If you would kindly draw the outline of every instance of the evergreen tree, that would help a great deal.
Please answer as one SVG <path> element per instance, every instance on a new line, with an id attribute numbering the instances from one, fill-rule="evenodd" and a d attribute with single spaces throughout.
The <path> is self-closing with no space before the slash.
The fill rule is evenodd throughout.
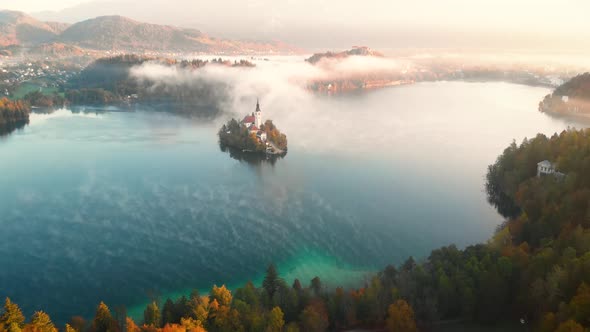
<path id="1" fill-rule="evenodd" d="M 170 324 L 175 323 L 179 323 L 179 319 L 177 322 L 176 319 L 175 308 L 174 304 L 171 299 L 167 299 L 165 303 L 164 304 L 162 311 L 162 325 Z"/>
<path id="2" fill-rule="evenodd" d="M 302 286 L 299 280 L 300 279 L 295 279 L 293 284 L 292 287 L 294 290 L 298 292 L 298 293 L 302 291 Z"/>
<path id="3" fill-rule="evenodd" d="M 318 296 L 322 293 L 321 292 L 322 287 L 320 278 L 316 276 L 311 280 L 311 284 L 310 287 L 315 295 Z"/>
<path id="4" fill-rule="evenodd" d="M 275 264 L 270 264 L 267 269 L 265 277 L 263 281 L 263 287 L 269 299 L 272 299 L 274 295 L 280 287 L 281 281 L 279 277 L 278 273 L 274 265 Z"/>

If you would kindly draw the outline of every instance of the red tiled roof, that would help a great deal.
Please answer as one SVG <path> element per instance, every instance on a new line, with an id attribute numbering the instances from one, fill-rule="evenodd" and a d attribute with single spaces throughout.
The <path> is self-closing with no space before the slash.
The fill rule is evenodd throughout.
<path id="1" fill-rule="evenodd" d="M 259 127 L 258 129 L 255 125 L 253 125 L 248 129 L 251 131 L 257 131 L 255 132 L 259 131 Z"/>
<path id="2" fill-rule="evenodd" d="M 255 117 L 250 115 L 251 116 L 247 116 L 241 121 L 244 123 L 254 123 L 255 121 Z"/>

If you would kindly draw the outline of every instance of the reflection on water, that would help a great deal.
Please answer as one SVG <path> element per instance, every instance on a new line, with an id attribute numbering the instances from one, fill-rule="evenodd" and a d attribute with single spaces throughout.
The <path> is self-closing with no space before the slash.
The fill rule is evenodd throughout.
<path id="1" fill-rule="evenodd" d="M 283 159 L 287 154 L 272 154 L 260 153 L 244 152 L 239 149 L 231 147 L 221 143 L 219 143 L 220 150 L 225 153 L 228 153 L 230 157 L 241 162 L 244 162 L 250 165 L 254 166 L 258 166 L 264 164 L 268 164 L 274 166 L 278 160 Z"/>
<path id="2" fill-rule="evenodd" d="M 9 135 L 15 131 L 23 129 L 29 122 L 30 121 L 17 121 L 19 122 L 4 124 L 0 124 L 0 138 Z"/>

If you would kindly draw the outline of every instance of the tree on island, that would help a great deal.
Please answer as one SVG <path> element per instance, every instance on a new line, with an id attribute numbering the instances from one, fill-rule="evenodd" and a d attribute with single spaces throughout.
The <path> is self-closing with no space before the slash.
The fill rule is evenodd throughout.
<path id="1" fill-rule="evenodd" d="M 227 146 L 245 151 L 262 153 L 266 151 L 267 147 L 265 143 L 258 137 L 256 133 L 250 132 L 249 128 L 233 118 L 222 126 L 218 132 L 219 139 L 221 144 Z M 287 139 L 286 135 L 280 132 L 273 123 L 272 120 L 266 120 L 265 123 L 260 126 L 260 131 L 266 134 L 267 141 L 273 144 L 279 149 L 283 151 L 287 151 Z"/>

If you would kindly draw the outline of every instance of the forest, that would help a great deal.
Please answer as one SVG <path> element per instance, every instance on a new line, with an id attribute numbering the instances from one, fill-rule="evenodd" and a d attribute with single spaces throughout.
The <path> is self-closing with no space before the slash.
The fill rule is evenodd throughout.
<path id="1" fill-rule="evenodd" d="M 336 331 L 348 329 L 375 329 L 395 332 L 434 331 L 444 322 L 474 323 L 480 326 L 492 326 L 507 323 L 522 325 L 522 330 L 546 332 L 585 332 L 590 326 L 590 130 L 579 130 L 570 129 L 549 137 L 540 134 L 519 144 L 512 142 L 488 169 L 486 188 L 489 201 L 507 218 L 488 242 L 460 249 L 453 245 L 433 250 L 429 256 L 417 261 L 411 257 L 399 266 L 390 265 L 366 280 L 361 288 L 351 289 L 328 287 L 317 277 L 307 282 L 283 280 L 275 267 L 270 264 L 260 287 L 251 282 L 232 291 L 224 286 L 213 286 L 208 295 L 195 292 L 177 299 L 154 299 L 146 306 L 143 317 L 136 322 L 123 312 L 111 312 L 106 304 L 99 303 L 94 318 L 88 321 L 76 316 L 61 330 L 69 332 L 109 332 L 127 331 L 140 332 L 201 331 Z M 7 298 L 0 319 L 0 331 L 30 331 L 55 332 L 56 328 L 45 312 L 37 312 L 27 321 L 18 306 Z M 566 177 L 536 176 L 536 164 L 542 160 L 551 160 Z"/>
<path id="2" fill-rule="evenodd" d="M 590 113 L 590 73 L 585 73 L 574 77 L 568 81 L 556 88 L 552 94 L 547 94 L 539 104 L 539 111 L 544 112 L 560 114 L 586 114 Z"/>
<path id="3" fill-rule="evenodd" d="M 177 82 L 179 84 L 168 84 L 147 79 L 138 79 L 131 76 L 131 68 L 148 62 L 190 71 L 194 71 L 209 65 L 215 65 L 233 67 L 254 67 L 253 63 L 243 60 L 233 62 L 219 58 L 211 60 L 179 60 L 164 58 L 153 58 L 134 55 L 122 55 L 114 57 L 101 58 L 92 63 L 68 83 L 65 94 L 66 101 L 74 105 L 97 105 L 116 104 L 125 105 L 138 103 L 158 109 L 166 109 L 173 112 L 204 117 L 213 117 L 220 112 L 219 103 L 227 99 L 227 87 L 225 83 L 201 80 Z"/>
<path id="4" fill-rule="evenodd" d="M 62 107 L 67 103 L 64 97 L 57 93 L 49 94 L 45 94 L 39 91 L 33 91 L 26 94 L 22 99 L 32 106 L 35 107 L 47 108 Z"/>
<path id="5" fill-rule="evenodd" d="M 22 100 L 12 101 L 7 98 L 0 98 L 0 125 L 8 125 L 15 124 L 21 122 L 25 122 L 29 120 L 30 107 L 28 103 Z"/>

